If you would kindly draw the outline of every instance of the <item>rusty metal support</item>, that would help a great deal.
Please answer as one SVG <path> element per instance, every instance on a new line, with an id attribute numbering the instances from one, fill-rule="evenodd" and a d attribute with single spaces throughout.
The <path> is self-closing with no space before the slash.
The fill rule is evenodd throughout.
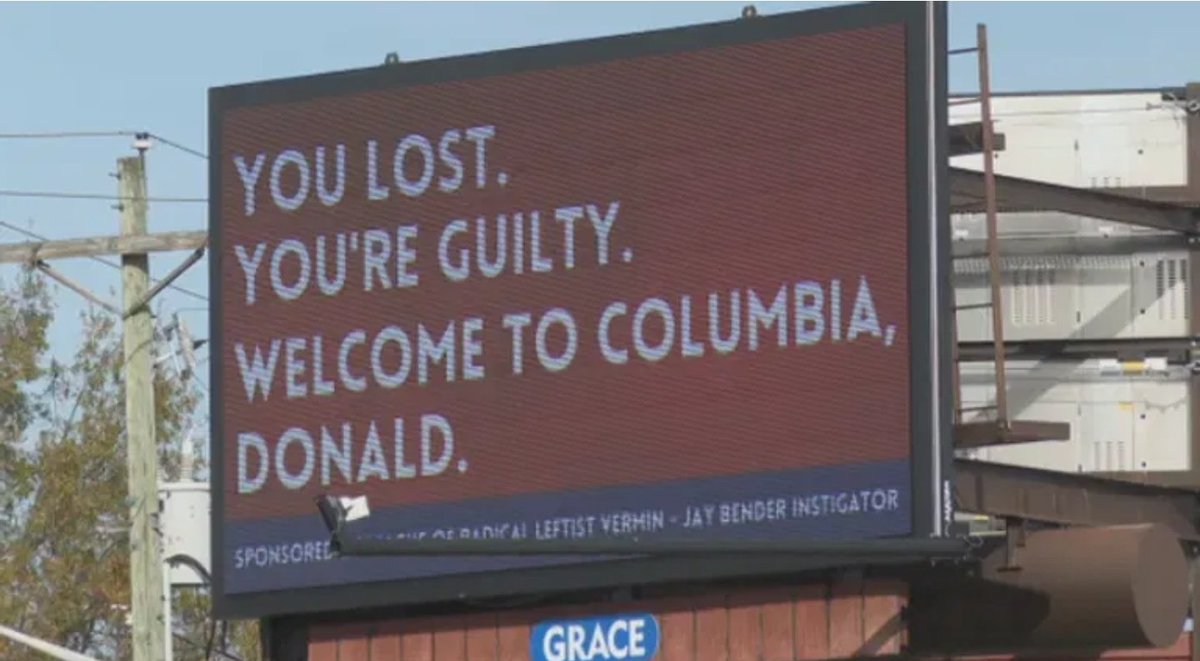
<path id="1" fill-rule="evenodd" d="M 1193 623 L 1193 634 L 1190 641 L 1190 661 L 1200 661 L 1200 636 L 1196 631 L 1196 622 L 1200 612 L 1200 556 L 1193 555 L 1190 561 L 1191 574 L 1190 579 L 1190 613 Z"/>
<path id="2" fill-rule="evenodd" d="M 1033 421 L 1010 421 L 1007 426 L 1001 426 L 996 421 L 984 420 L 968 422 L 956 421 L 954 428 L 954 442 L 956 448 L 972 448 L 1049 441 L 1066 441 L 1070 439 L 1070 423 Z"/>
<path id="3" fill-rule="evenodd" d="M 980 23 L 977 27 L 977 55 L 980 85 L 980 106 L 982 130 L 982 151 L 987 234 L 986 241 L 989 265 L 989 282 L 991 295 L 993 344 L 994 348 L 996 420 L 1001 429 L 1009 428 L 1006 364 L 1004 350 L 1004 321 L 1001 288 L 1002 274 L 999 247 L 995 174 L 994 169 L 994 126 L 992 117 L 990 79 L 986 26 Z"/>
<path id="4" fill-rule="evenodd" d="M 1194 342 L 1191 336 L 1149 337 L 1102 339 L 1044 339 L 1007 341 L 1005 347 L 1006 357 L 1016 360 L 1051 360 L 1078 361 L 1100 358 L 1112 358 L 1121 361 L 1143 361 L 1147 358 L 1156 357 L 1165 358 L 1170 365 L 1186 365 L 1192 363 Z M 987 362 L 993 360 L 993 347 L 991 342 L 980 341 L 976 342 L 962 342 L 956 347 L 961 362 Z M 1200 288 L 1200 278 L 1196 278 L 1194 285 Z"/>
<path id="5" fill-rule="evenodd" d="M 1116 525 L 1155 522 L 1166 526 L 1182 539 L 1200 541 L 1200 495 L 1191 490 L 1153 486 L 1100 477 L 961 459 L 954 461 L 954 497 L 958 511 L 1066 525 L 1091 526 Z"/>
<path id="6" fill-rule="evenodd" d="M 952 158 L 959 156 L 976 154 L 980 153 L 982 141 L 982 124 L 978 122 L 966 122 L 949 125 L 949 151 L 948 156 Z M 1006 139 L 1004 133 L 993 133 L 994 150 L 998 152 L 1006 150 Z"/>
<path id="7" fill-rule="evenodd" d="M 978 154 L 981 150 L 982 137 L 982 129 L 981 124 L 974 122 L 951 125 L 950 130 L 949 157 Z M 993 133 L 994 150 L 998 152 L 1006 150 L 1006 136 L 1002 133 Z"/>
<path id="8" fill-rule="evenodd" d="M 1005 175 L 995 175 L 998 209 L 1005 212 L 1055 211 L 1185 234 L 1200 233 L 1200 208 L 1192 208 L 1177 203 L 1134 198 L 1126 194 L 1119 194 L 1048 183 Z M 956 213 L 978 213 L 984 211 L 984 177 L 980 172 L 958 168 L 950 168 L 951 198 L 951 212 Z"/>
<path id="9" fill-rule="evenodd" d="M 954 442 L 956 447 L 977 447 L 1057 440 L 1070 440 L 1070 428 L 1066 423 L 1043 422 L 1016 422 L 1012 420 L 1008 406 L 1007 369 L 1002 290 L 1003 275 L 1001 266 L 996 177 L 994 170 L 995 153 L 998 149 L 991 105 L 991 91 L 986 26 L 980 23 L 977 27 L 977 54 L 980 91 L 977 98 L 980 104 L 981 121 L 977 124 L 983 163 L 982 182 L 986 230 L 984 255 L 987 259 L 990 301 L 959 305 L 954 308 L 953 335 Z M 990 307 L 992 331 L 990 358 L 994 366 L 995 398 L 992 406 L 965 408 L 962 403 L 961 380 L 962 347 L 958 343 L 958 311 Z M 994 420 L 963 422 L 964 411 L 994 409 Z"/>
<path id="10" fill-rule="evenodd" d="M 951 317 L 951 365 L 953 421 L 955 431 L 963 422 L 963 407 L 961 387 L 961 362 L 958 330 L 957 309 Z M 951 442 L 957 444 L 957 432 Z"/>
<path id="11" fill-rule="evenodd" d="M 982 559 L 977 580 L 934 580 L 914 587 L 910 604 L 910 639 L 915 653 L 926 654 L 966 655 L 999 652 L 1010 654 L 1068 649 L 1078 652 L 1123 648 L 1158 648 L 1174 644 L 1180 636 L 1188 609 L 1188 562 L 1178 538 L 1165 525 L 1141 524 L 1095 528 L 1048 529 L 1028 533 L 1020 547 L 1019 568 L 1010 567 L 1009 548 L 999 547 Z"/>
<path id="12" fill-rule="evenodd" d="M 1026 546 L 1026 523 L 1021 519 L 1009 517 L 1005 522 L 1005 539 L 1004 562 L 999 566 L 998 571 L 1019 571 L 1021 567 L 1020 562 L 1020 551 Z"/>

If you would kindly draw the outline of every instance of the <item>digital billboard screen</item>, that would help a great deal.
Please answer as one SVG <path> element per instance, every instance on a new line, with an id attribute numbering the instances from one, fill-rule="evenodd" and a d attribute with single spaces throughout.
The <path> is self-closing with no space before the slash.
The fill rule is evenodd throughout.
<path id="1" fill-rule="evenodd" d="M 937 521 L 938 368 L 934 231 L 938 79 L 929 69 L 939 20 L 919 3 L 889 3 L 747 19 L 698 27 L 215 89 L 211 92 L 213 349 L 214 551 L 219 609 L 235 612 L 313 608 L 280 595 L 374 593 L 373 601 L 451 598 L 471 594 L 481 577 L 513 576 L 512 591 L 550 570 L 590 572 L 615 560 L 563 557 L 333 558 L 313 499 L 319 494 L 367 496 L 372 513 L 360 532 L 390 538 L 531 540 L 773 538 L 850 540 L 928 534 Z"/>

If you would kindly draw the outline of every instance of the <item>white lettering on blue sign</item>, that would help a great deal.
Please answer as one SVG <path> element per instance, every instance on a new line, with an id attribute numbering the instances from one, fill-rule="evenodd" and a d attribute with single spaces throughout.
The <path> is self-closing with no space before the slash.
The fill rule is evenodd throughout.
<path id="1" fill-rule="evenodd" d="M 626 614 L 575 620 L 546 621 L 534 626 L 531 633 L 531 661 L 650 661 L 657 654 L 660 641 L 660 629 L 654 616 L 643 614 Z"/>

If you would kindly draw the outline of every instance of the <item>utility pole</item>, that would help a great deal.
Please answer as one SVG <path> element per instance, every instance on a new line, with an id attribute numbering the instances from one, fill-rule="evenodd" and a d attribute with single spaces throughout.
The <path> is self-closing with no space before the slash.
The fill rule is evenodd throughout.
<path id="1" fill-rule="evenodd" d="M 133 661 L 170 661 L 170 623 L 165 615 L 168 575 L 162 564 L 160 547 L 158 461 L 153 375 L 154 328 L 149 305 L 154 298 L 200 260 L 206 252 L 208 241 L 205 230 L 147 234 L 147 190 L 145 172 L 145 151 L 150 147 L 149 137 L 141 133 L 134 144 L 139 156 L 118 160 L 118 186 L 121 216 L 120 234 L 60 240 L 39 240 L 0 245 L 0 264 L 27 264 L 123 320 L 123 332 L 130 526 L 130 565 Z M 123 304 L 118 306 L 55 269 L 48 260 L 84 257 L 97 257 L 120 254 L 123 289 Z M 149 253 L 188 251 L 192 253 L 150 288 Z M 9 635 L 1 626 L 0 635 Z"/>
<path id="2" fill-rule="evenodd" d="M 146 296 L 149 289 L 149 259 L 147 253 L 125 253 L 121 257 L 123 290 L 123 331 L 127 449 L 130 520 L 130 561 L 133 661 L 162 661 L 166 659 L 163 570 L 156 527 L 159 512 L 158 491 L 158 451 L 156 439 L 155 406 L 153 383 L 153 322 Z M 145 158 L 144 149 L 139 149 L 138 156 L 118 159 L 121 237 L 141 236 L 147 234 L 147 216 Z"/>

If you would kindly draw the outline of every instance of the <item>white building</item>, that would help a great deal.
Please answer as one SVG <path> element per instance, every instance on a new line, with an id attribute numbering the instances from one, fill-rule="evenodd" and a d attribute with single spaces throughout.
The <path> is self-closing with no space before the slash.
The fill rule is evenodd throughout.
<path id="1" fill-rule="evenodd" d="M 1005 142 L 994 163 L 999 182 L 1004 334 L 1017 356 L 1008 360 L 1010 415 L 1011 419 L 1068 422 L 1072 426 L 1070 442 L 1043 442 L 960 451 L 964 457 L 1072 472 L 1134 472 L 1142 479 L 1200 485 L 1190 474 L 1197 468 L 1197 434 L 1193 433 L 1191 348 L 1191 294 L 1194 270 L 1186 234 L 1113 221 L 1138 211 L 1104 212 L 1114 193 L 1146 200 L 1200 201 L 1200 85 L 1177 89 L 1014 94 L 993 96 L 993 116 Z M 983 213 L 958 213 L 951 218 L 956 245 L 955 284 L 958 305 L 989 300 L 987 260 L 961 256 L 981 253 L 985 230 Z M 1041 201 L 1022 201 L 1017 193 L 1006 194 L 1006 176 L 1096 192 L 1065 191 L 1084 200 L 1072 207 L 1098 210 L 1088 215 L 1064 213 Z M 963 362 L 962 389 L 965 407 L 988 405 L 995 394 L 992 362 Z M 959 342 L 986 347 L 991 339 L 991 309 L 977 308 L 958 311 Z M 979 104 L 951 106 L 950 124 L 979 121 Z M 980 154 L 952 158 L 952 167 L 979 171 L 983 168 Z M 1157 205 L 1154 213 L 1172 214 L 1171 205 Z M 966 412 L 965 421 L 993 413 Z M 1193 212 L 1180 208 L 1181 219 Z"/>

